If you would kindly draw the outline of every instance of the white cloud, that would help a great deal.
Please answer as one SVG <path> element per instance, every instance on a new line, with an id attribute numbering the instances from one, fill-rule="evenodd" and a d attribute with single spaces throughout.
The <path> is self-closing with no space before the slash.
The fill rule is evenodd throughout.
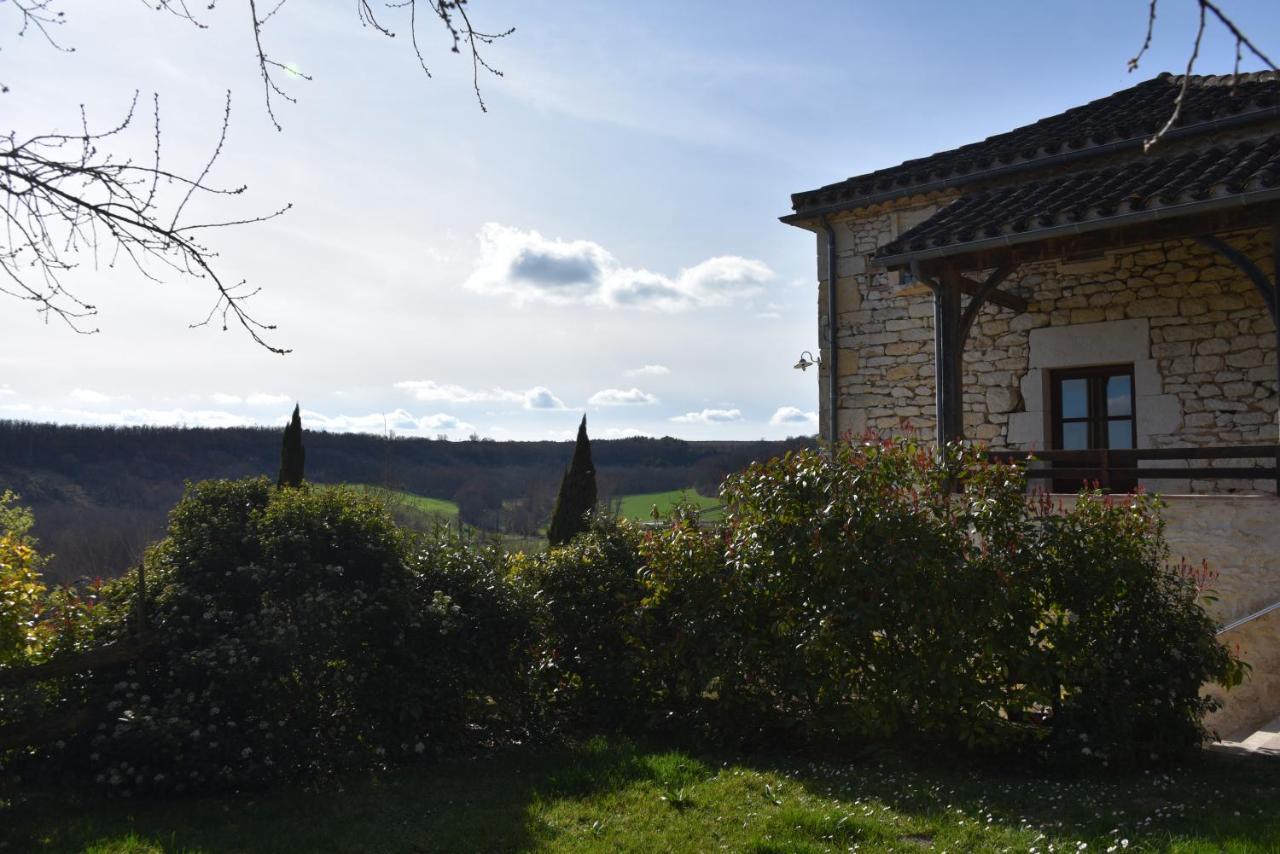
<path id="1" fill-rule="evenodd" d="M 488 222 L 479 232 L 480 258 L 464 286 L 479 293 L 513 297 L 517 304 L 540 302 L 563 305 L 574 304 L 667 311 L 727 305 L 759 293 L 775 274 L 761 261 L 734 256 L 718 256 L 682 270 L 674 277 L 642 269 L 625 268 L 606 248 L 587 240 L 568 241 L 544 238 L 541 234 Z"/>
<path id="2" fill-rule="evenodd" d="M 607 428 L 603 434 L 603 438 L 610 439 L 621 439 L 646 436 L 648 434 L 644 431 L 633 428 Z"/>
<path id="3" fill-rule="evenodd" d="M 0 385 L 0 397 L 12 395 L 16 394 L 16 391 L 7 384 L 3 385 Z"/>
<path id="4" fill-rule="evenodd" d="M 741 410 L 736 409 L 704 409 L 699 412 L 691 412 L 683 415 L 672 417 L 671 421 L 683 423 L 698 423 L 705 424 L 734 422 L 743 420 Z"/>
<path id="5" fill-rule="evenodd" d="M 427 402 L 446 402 L 455 404 L 479 402 L 506 401 L 521 402 L 524 398 L 523 394 L 499 388 L 488 390 L 472 390 L 459 385 L 438 383 L 432 379 L 421 381 L 403 381 L 395 383 L 396 388 L 410 391 L 417 400 Z"/>
<path id="6" fill-rule="evenodd" d="M 610 388 L 599 391 L 592 395 L 588 400 L 588 405 L 600 407 L 651 405 L 659 403 L 658 398 L 639 389 L 634 387 L 628 390 Z"/>
<path id="7" fill-rule="evenodd" d="M 397 409 L 390 412 L 355 416 L 349 415 L 329 416 L 305 409 L 302 414 L 304 429 L 314 429 L 335 432 L 382 433 L 386 430 L 402 435 L 434 436 L 440 433 L 468 433 L 476 430 L 473 425 L 447 413 L 439 413 L 418 417 L 403 409 Z"/>
<path id="8" fill-rule="evenodd" d="M 514 391 L 496 387 L 488 390 L 475 390 L 452 384 L 444 384 L 431 380 L 417 381 L 402 381 L 394 384 L 396 388 L 411 392 L 417 400 L 427 402 L 445 402 L 455 404 L 486 402 L 518 402 L 527 410 L 562 410 L 566 408 L 564 403 L 548 389 L 542 386 L 536 386 L 525 391 Z"/>
<path id="9" fill-rule="evenodd" d="M 627 376 L 660 376 L 670 374 L 670 369 L 665 366 L 658 364 L 647 364 L 638 368 L 625 371 Z"/>
<path id="10" fill-rule="evenodd" d="M 0 415 L 9 414 L 66 424 L 219 428 L 253 426 L 277 426 L 287 422 L 286 415 L 265 419 L 242 414 L 210 409 L 161 409 L 139 408 L 110 411 L 38 406 L 24 404 L 0 404 Z M 390 412 L 361 415 L 327 415 L 306 409 L 302 413 L 304 430 L 322 430 L 332 432 L 355 432 L 381 434 L 387 429 L 401 435 L 433 437 L 441 433 L 467 434 L 476 430 L 473 425 L 455 416 L 445 413 L 415 416 L 402 408 Z"/>
<path id="11" fill-rule="evenodd" d="M 78 402 L 89 404 L 101 404 L 124 398 L 117 398 L 91 389 L 75 388 L 70 392 L 69 397 Z"/>
<path id="12" fill-rule="evenodd" d="M 168 410 L 146 409 L 132 409 L 103 415 L 102 422 L 116 424 L 158 426 L 222 427 L 251 426 L 256 423 L 253 419 L 237 414 L 214 410 L 197 410 L 175 409 Z"/>
<path id="13" fill-rule="evenodd" d="M 774 426 L 779 426 L 791 424 L 803 424 L 816 427 L 818 422 L 818 413 L 811 411 L 805 411 L 793 406 L 783 406 L 778 408 L 770 419 L 769 423 Z"/>
<path id="14" fill-rule="evenodd" d="M 252 426 L 256 423 L 253 418 L 217 410 L 160 409 L 138 408 L 112 411 L 90 410 L 19 404 L 0 406 L 2 411 L 29 414 L 44 420 L 60 423 L 100 425 L 219 427 Z"/>
<path id="15" fill-rule="evenodd" d="M 238 395 L 229 394 L 218 392 L 210 395 L 210 399 L 215 403 L 222 405 L 234 405 L 242 403 L 243 399 Z"/>
<path id="16" fill-rule="evenodd" d="M 533 410 L 564 410 L 566 405 L 548 389 L 540 386 L 531 389 L 523 394 L 523 408 Z"/>
<path id="17" fill-rule="evenodd" d="M 443 413 L 439 413 L 422 417 L 417 420 L 418 429 L 433 431 L 473 431 L 475 426 L 463 421 L 454 416 Z"/>

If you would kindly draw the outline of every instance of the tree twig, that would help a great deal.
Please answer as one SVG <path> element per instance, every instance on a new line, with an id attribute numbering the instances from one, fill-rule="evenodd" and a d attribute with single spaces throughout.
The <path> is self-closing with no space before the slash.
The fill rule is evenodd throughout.
<path id="1" fill-rule="evenodd" d="M 1280 67 L 1261 51 L 1221 9 L 1214 0 L 1196 0 L 1198 7 L 1198 23 L 1184 74 L 1169 117 L 1159 130 L 1144 142 L 1144 151 L 1150 151 L 1176 123 L 1180 117 L 1205 34 L 1207 18 L 1211 15 L 1228 31 L 1235 41 L 1235 60 L 1231 85 L 1234 89 L 1242 60 L 1246 52 L 1257 59 L 1271 71 L 1280 71 Z M 1140 49 L 1128 62 L 1128 70 L 1132 72 L 1136 70 L 1152 43 L 1159 0 L 1149 0 L 1146 34 Z"/>

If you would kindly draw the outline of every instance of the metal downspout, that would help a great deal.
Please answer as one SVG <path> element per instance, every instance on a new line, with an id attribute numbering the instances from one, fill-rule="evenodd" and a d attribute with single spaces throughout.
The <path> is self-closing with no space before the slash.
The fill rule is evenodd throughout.
<path id="1" fill-rule="evenodd" d="M 838 377 L 839 353 L 837 343 L 837 254 L 834 230 L 826 214 L 822 214 L 818 220 L 825 232 L 827 256 L 827 313 L 828 317 L 826 366 L 828 375 L 828 440 L 833 446 L 838 438 L 838 406 L 839 400 Z"/>
<path id="2" fill-rule="evenodd" d="M 1273 270 L 1271 286 L 1272 298 L 1271 302 L 1273 326 L 1276 348 L 1276 394 L 1280 400 L 1280 222 L 1274 222 L 1271 229 Z M 1276 460 L 1277 474 L 1275 488 L 1276 494 L 1280 497 L 1280 443 L 1278 443 Z"/>

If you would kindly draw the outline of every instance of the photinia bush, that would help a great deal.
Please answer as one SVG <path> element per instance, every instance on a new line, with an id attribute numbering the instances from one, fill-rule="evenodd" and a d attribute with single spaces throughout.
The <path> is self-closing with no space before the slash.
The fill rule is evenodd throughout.
<path id="1" fill-rule="evenodd" d="M 939 451 L 909 438 L 841 443 L 826 451 L 801 451 L 751 467 L 727 480 L 722 493 L 730 512 L 723 538 L 724 573 L 708 573 L 706 559 L 690 560 L 687 577 L 676 561 L 666 560 L 665 588 L 697 587 L 688 602 L 707 605 L 699 622 L 720 640 L 703 642 L 698 679 L 719 698 L 720 732 L 752 732 L 787 722 L 805 738 L 836 741 L 898 737 L 987 749 L 1012 749 L 1039 744 L 1059 755 L 1090 756 L 1110 762 L 1146 761 L 1186 750 L 1206 736 L 1201 721 L 1215 703 L 1202 694 L 1204 683 L 1237 684 L 1244 668 L 1218 641 L 1194 579 L 1169 564 L 1156 500 L 1144 495 L 1114 498 L 1086 492 L 1066 506 L 1027 493 L 1019 467 L 992 463 L 975 447 L 958 444 Z M 718 592 L 705 591 L 708 576 L 718 578 Z"/>
<path id="2" fill-rule="evenodd" d="M 1215 637 L 1216 626 L 1203 607 L 1203 578 L 1184 565 L 1171 566 L 1157 499 L 1143 494 L 1117 498 L 1086 491 L 1066 508 L 1056 507 L 1047 496 L 1031 503 L 1038 536 L 1034 551 L 1043 606 L 1035 629 L 1035 655 L 1027 676 L 1038 684 L 1045 704 L 1053 710 L 1053 737 L 1050 745 L 1059 755 L 1121 763 L 1146 762 L 1171 758 L 1198 744 L 1207 736 L 1202 718 L 1219 704 L 1201 692 L 1208 680 L 1231 688 L 1243 679 L 1245 666 Z"/>
<path id="3" fill-rule="evenodd" d="M 651 650 L 641 632 L 641 604 L 645 594 L 638 548 L 639 529 L 628 521 L 593 515 L 588 530 L 540 555 L 518 555 L 512 560 L 511 577 L 537 605 L 535 684 L 550 717 L 581 727 L 633 724 L 652 705 L 645 665 Z"/>
<path id="4" fill-rule="evenodd" d="M 741 707 L 784 712 L 813 738 L 884 738 L 902 734 L 980 744 L 1010 737 L 1009 721 L 1002 711 L 1009 689 L 1008 674 L 1023 653 L 1031 604 L 1027 596 L 1029 567 L 1020 557 L 1024 484 L 1016 468 L 989 463 L 971 447 L 955 446 L 945 458 L 913 439 L 838 445 L 828 451 L 801 451 L 751 467 L 726 481 L 722 495 L 731 509 L 724 557 L 728 568 L 724 630 L 735 646 L 734 664 L 719 676 L 720 694 L 751 699 Z"/>

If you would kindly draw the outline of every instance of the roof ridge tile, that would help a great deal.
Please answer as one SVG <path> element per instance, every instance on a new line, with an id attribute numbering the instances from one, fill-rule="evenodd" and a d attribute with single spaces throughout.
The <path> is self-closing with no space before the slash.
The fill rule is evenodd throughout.
<path id="1" fill-rule="evenodd" d="M 978 141 L 863 174 L 792 196 L 793 208 L 798 214 L 824 209 L 857 206 L 860 198 L 879 200 L 882 193 L 906 195 L 937 182 L 965 183 L 1005 169 L 1030 167 L 1038 162 L 1068 154 L 1089 157 L 1091 152 L 1106 153 L 1116 144 L 1137 144 L 1161 127 L 1171 114 L 1184 77 L 1165 72 L 1130 87 L 1020 127 Z M 1280 73 L 1268 71 L 1218 75 L 1193 75 L 1176 130 L 1194 133 L 1198 126 L 1208 131 L 1218 119 L 1254 120 L 1248 117 L 1256 112 L 1261 120 L 1280 100 Z"/>

